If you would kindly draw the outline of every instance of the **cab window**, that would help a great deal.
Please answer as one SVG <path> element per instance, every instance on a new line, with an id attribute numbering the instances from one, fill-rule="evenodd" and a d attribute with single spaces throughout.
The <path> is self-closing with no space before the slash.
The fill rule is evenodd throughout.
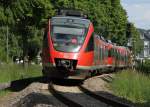
<path id="1" fill-rule="evenodd" d="M 90 38 L 86 48 L 86 52 L 89 52 L 94 50 L 94 37 L 92 33 L 92 36 Z"/>

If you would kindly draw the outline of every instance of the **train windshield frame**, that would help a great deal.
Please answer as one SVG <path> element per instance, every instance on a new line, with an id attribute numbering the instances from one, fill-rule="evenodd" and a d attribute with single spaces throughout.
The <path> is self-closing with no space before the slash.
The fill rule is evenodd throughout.
<path id="1" fill-rule="evenodd" d="M 70 26 L 71 27 L 67 26 L 53 26 L 53 33 L 66 34 L 68 34 L 80 36 L 84 35 L 85 29 L 83 28 L 74 27 Z"/>
<path id="2" fill-rule="evenodd" d="M 87 33 L 87 29 L 85 28 L 75 26 L 61 25 L 57 26 L 59 25 L 52 25 L 51 28 L 51 36 L 53 43 L 53 47 L 54 45 L 55 50 L 63 52 L 78 52 L 83 44 Z"/>
<path id="3" fill-rule="evenodd" d="M 79 51 L 81 48 L 83 44 L 87 34 L 90 23 L 90 21 L 86 19 L 77 18 L 73 17 L 54 17 L 53 19 L 52 17 L 50 28 L 51 28 L 50 32 L 51 30 L 51 38 L 53 43 L 53 47 L 54 47 L 56 51 L 67 52 L 79 52 Z"/>

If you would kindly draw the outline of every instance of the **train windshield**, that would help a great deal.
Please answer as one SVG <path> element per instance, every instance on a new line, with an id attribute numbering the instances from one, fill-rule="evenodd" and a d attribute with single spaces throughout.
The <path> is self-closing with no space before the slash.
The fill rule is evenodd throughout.
<path id="1" fill-rule="evenodd" d="M 68 52 L 78 52 L 80 49 L 84 41 L 85 37 L 86 29 L 84 28 L 72 26 L 61 26 L 55 25 L 53 26 L 52 27 L 52 31 L 51 35 L 54 47 L 57 51 Z"/>

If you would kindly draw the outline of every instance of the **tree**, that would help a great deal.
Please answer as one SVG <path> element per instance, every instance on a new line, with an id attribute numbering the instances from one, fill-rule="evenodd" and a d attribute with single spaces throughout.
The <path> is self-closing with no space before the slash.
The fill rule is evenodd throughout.
<path id="1" fill-rule="evenodd" d="M 88 19 L 89 19 L 93 22 L 94 26 L 95 32 L 103 36 L 107 39 L 109 39 L 116 43 L 120 45 L 124 45 L 127 43 L 128 29 L 127 31 L 128 26 L 127 15 L 126 11 L 123 8 L 120 3 L 120 0 L 0 0 L 0 27 L 3 27 L 3 32 L 4 33 L 0 32 L 0 39 L 1 41 L 4 37 L 5 39 L 7 25 L 9 28 L 9 46 L 11 47 L 9 51 L 10 52 L 9 56 L 11 57 L 14 55 L 19 54 L 17 55 L 23 54 L 23 56 L 31 55 L 31 56 L 35 56 L 37 52 L 41 47 L 41 42 L 43 29 L 45 24 L 47 23 L 47 19 L 51 17 L 56 15 L 57 10 L 63 8 L 75 9 L 83 11 L 84 13 L 88 15 Z M 3 43 L 0 43 L 0 51 L 6 51 L 6 49 L 2 47 L 5 46 L 5 42 L 1 42 Z M 134 35 L 138 35 L 138 33 L 133 25 L 134 31 L 133 29 Z M 29 54 L 32 53 L 28 50 L 32 48 L 34 55 Z M 136 36 L 138 42 L 139 37 Z M 31 43 L 35 45 L 32 47 Z M 19 50 L 18 54 L 17 50 Z"/>
<path id="2" fill-rule="evenodd" d="M 131 37 L 132 40 L 131 41 L 132 42 L 132 50 L 134 53 L 136 55 L 141 52 L 142 49 L 143 49 L 143 41 L 140 39 L 140 34 L 139 31 L 135 28 L 133 23 L 128 23 L 127 30 L 128 33 L 127 33 L 127 37 Z M 128 35 L 129 34 L 129 35 Z"/>

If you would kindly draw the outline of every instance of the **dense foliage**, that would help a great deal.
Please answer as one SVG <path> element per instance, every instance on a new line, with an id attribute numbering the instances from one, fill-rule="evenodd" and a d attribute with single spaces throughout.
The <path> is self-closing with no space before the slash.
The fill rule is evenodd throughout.
<path id="1" fill-rule="evenodd" d="M 137 67 L 136 67 L 138 71 L 149 74 L 150 72 L 150 59 L 146 59 L 142 61 L 138 61 L 137 63 Z"/>
<path id="2" fill-rule="evenodd" d="M 126 11 L 123 8 L 120 3 L 120 0 L 0 0 L 0 60 L 6 60 L 6 53 L 8 53 L 10 58 L 16 55 L 17 56 L 24 56 L 28 55 L 34 58 L 40 49 L 41 47 L 41 42 L 43 34 L 43 30 L 46 23 L 47 19 L 57 14 L 57 10 L 62 8 L 77 9 L 82 11 L 87 14 L 89 19 L 93 22 L 95 27 L 95 31 L 99 34 L 104 36 L 105 38 L 110 39 L 114 42 L 121 45 L 126 45 L 129 33 L 136 36 L 137 40 L 139 40 L 139 35 L 136 30 L 135 26 L 131 26 L 135 29 L 132 33 L 132 29 L 128 29 L 128 24 Z M 8 35 L 8 51 L 6 52 L 6 41 Z"/>

